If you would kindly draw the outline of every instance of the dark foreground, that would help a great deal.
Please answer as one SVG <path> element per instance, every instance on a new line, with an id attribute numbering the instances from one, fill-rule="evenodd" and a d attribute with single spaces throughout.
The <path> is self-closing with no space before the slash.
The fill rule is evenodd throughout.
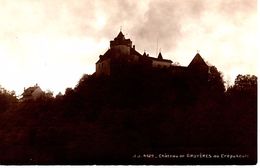
<path id="1" fill-rule="evenodd" d="M 139 76 L 132 75 L 109 78 L 103 77 L 97 78 L 93 75 L 83 77 L 74 89 L 67 89 L 65 95 L 54 97 L 46 95 L 39 99 L 20 102 L 13 97 L 11 93 L 1 91 L 0 104 L 1 108 L 0 119 L 0 164 L 5 165 L 91 165 L 95 164 L 102 165 L 112 164 L 119 165 L 159 165 L 216 164 L 220 165 L 233 164 L 251 165 L 257 163 L 257 113 L 256 78 L 249 76 L 238 76 L 235 85 L 230 87 L 225 91 L 221 75 L 217 72 L 206 81 L 200 81 L 190 78 L 173 78 L 166 75 L 155 75 L 143 74 Z"/>

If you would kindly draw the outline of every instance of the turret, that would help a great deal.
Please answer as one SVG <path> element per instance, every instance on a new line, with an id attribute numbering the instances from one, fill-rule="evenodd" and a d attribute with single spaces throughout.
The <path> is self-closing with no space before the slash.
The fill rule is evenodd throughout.
<path id="1" fill-rule="evenodd" d="M 126 55 L 130 55 L 130 50 L 132 47 L 132 41 L 129 39 L 125 39 L 125 37 L 121 31 L 120 31 L 118 35 L 117 34 L 117 38 L 116 36 L 113 41 L 110 41 L 110 47 L 113 52 L 116 53 L 115 56 L 116 57 Z"/>
<path id="2" fill-rule="evenodd" d="M 123 45 L 125 46 L 132 47 L 132 41 L 129 39 L 125 39 L 125 37 L 121 31 L 120 31 L 117 37 L 115 37 L 113 41 L 110 41 L 110 48 L 112 48 L 119 45 Z"/>
<path id="3" fill-rule="evenodd" d="M 158 56 L 159 57 L 157 58 L 162 60 L 163 58 L 161 52 L 159 52 Z"/>

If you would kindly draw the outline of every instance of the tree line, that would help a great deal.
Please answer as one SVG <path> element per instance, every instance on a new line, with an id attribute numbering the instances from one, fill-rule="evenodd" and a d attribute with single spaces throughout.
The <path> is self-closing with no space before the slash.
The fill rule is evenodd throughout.
<path id="1" fill-rule="evenodd" d="M 178 153 L 187 152 L 208 152 L 245 153 L 251 156 L 244 161 L 252 164 L 256 162 L 257 117 L 257 77 L 253 75 L 238 75 L 235 80 L 234 85 L 225 88 L 223 76 L 214 66 L 206 81 L 201 81 L 191 77 L 187 78 L 178 77 L 174 78 L 166 72 L 140 73 L 129 73 L 122 75 L 107 77 L 96 77 L 95 74 L 82 76 L 75 88 L 67 88 L 64 94 L 55 96 L 47 93 L 40 98 L 35 100 L 19 101 L 14 92 L 10 92 L 1 87 L 0 92 L 0 163 L 9 164 L 98 164 L 121 163 L 125 164 L 164 163 L 175 164 L 179 161 L 167 160 L 148 160 L 144 158 L 137 160 L 131 157 L 136 154 L 172 152 Z M 234 160 L 238 163 L 243 163 L 243 160 Z M 231 164 L 230 160 L 222 160 Z M 178 160 L 182 163 L 187 161 Z"/>

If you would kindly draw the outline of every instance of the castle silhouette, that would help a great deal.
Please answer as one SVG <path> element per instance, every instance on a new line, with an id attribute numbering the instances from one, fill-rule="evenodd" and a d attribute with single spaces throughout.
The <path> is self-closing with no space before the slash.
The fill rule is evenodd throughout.
<path id="1" fill-rule="evenodd" d="M 142 54 L 135 50 L 135 45 L 132 45 L 132 41 L 130 39 L 126 39 L 123 33 L 120 31 L 118 35 L 113 39 L 115 40 L 110 41 L 110 47 L 104 54 L 99 56 L 99 60 L 96 63 L 96 73 L 95 71 L 96 76 L 111 76 L 116 74 L 121 73 L 125 70 L 143 70 L 147 71 L 152 70 L 165 70 L 169 72 L 174 76 L 184 76 L 200 78 L 207 78 L 210 72 L 210 68 L 200 55 L 198 52 L 193 59 L 187 67 L 183 66 L 176 65 L 170 60 L 162 58 L 163 57 L 160 51 L 157 58 L 151 57 L 145 52 Z"/>

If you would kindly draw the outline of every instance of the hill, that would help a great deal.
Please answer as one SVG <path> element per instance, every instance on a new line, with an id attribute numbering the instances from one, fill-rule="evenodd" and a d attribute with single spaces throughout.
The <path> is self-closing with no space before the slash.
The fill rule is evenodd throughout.
<path id="1" fill-rule="evenodd" d="M 256 97 L 257 77 L 248 75 L 239 75 L 234 85 L 225 90 L 224 83 L 221 73 L 214 67 L 207 80 L 200 80 L 196 78 L 174 77 L 167 70 L 145 71 L 137 73 L 126 72 L 113 76 L 84 75 L 75 88 L 68 88 L 65 94 L 55 97 L 43 96 L 39 99 L 20 102 L 10 97 L 11 93 L 1 91 L 0 101 L 10 102 L 1 112 L 0 116 L 1 120 L 1 141 L 0 145 L 1 151 L 0 159 L 2 164 L 256 164 L 256 122 L 257 108 Z"/>

